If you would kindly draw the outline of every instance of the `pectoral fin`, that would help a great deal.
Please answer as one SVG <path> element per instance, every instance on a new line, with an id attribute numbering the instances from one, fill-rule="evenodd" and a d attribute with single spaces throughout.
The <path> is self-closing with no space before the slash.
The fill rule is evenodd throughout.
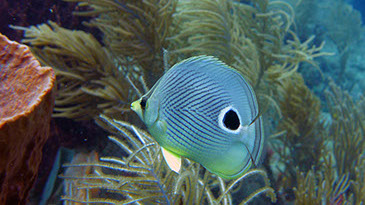
<path id="1" fill-rule="evenodd" d="M 176 155 L 177 154 L 172 153 L 161 147 L 163 156 L 164 156 L 165 160 L 168 165 L 170 169 L 177 173 L 179 173 L 181 166 L 182 161 L 180 156 Z"/>

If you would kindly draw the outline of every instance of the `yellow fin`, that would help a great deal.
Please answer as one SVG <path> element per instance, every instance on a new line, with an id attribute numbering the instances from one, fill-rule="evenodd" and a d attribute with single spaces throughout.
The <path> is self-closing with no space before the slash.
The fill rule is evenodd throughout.
<path id="1" fill-rule="evenodd" d="M 164 156 L 165 160 L 168 165 L 170 169 L 177 173 L 179 173 L 181 166 L 182 161 L 180 156 L 177 155 L 172 153 L 161 147 L 163 156 Z"/>

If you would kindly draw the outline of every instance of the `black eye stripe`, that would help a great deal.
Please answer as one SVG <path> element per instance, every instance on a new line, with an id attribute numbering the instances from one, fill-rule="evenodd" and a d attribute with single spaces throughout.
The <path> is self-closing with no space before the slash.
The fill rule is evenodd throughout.
<path id="1" fill-rule="evenodd" d="M 237 130 L 239 128 L 240 124 L 240 122 L 239 118 L 237 114 L 234 110 L 230 109 L 225 114 L 223 118 L 223 125 L 227 128 L 231 130 Z"/>
<path id="2" fill-rule="evenodd" d="M 145 109 L 147 100 L 147 97 L 142 97 L 141 102 L 140 100 L 140 105 L 143 111 Z"/>

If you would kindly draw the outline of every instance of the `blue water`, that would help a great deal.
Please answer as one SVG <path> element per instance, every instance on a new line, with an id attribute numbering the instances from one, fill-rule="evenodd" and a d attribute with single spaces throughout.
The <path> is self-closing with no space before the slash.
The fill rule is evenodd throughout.
<path id="1" fill-rule="evenodd" d="M 365 1 L 363 0 L 353 0 L 351 3 L 355 9 L 359 10 L 361 12 L 362 16 L 362 22 L 364 25 L 365 19 Z"/>

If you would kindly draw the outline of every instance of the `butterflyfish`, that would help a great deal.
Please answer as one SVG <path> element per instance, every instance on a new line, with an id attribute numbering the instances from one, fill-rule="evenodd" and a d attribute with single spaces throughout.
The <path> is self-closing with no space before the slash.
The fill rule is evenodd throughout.
<path id="1" fill-rule="evenodd" d="M 181 156 L 201 164 L 209 171 L 225 179 L 233 179 L 242 176 L 254 164 L 259 160 L 263 147 L 263 141 L 262 120 L 259 116 L 258 105 L 254 91 L 240 73 L 214 57 L 206 56 L 195 56 L 182 61 L 176 64 L 165 73 L 149 91 L 138 100 L 131 104 L 131 109 L 137 113 L 146 126 L 151 135 L 161 146 L 163 155 L 170 168 L 178 173 L 181 167 Z"/>

